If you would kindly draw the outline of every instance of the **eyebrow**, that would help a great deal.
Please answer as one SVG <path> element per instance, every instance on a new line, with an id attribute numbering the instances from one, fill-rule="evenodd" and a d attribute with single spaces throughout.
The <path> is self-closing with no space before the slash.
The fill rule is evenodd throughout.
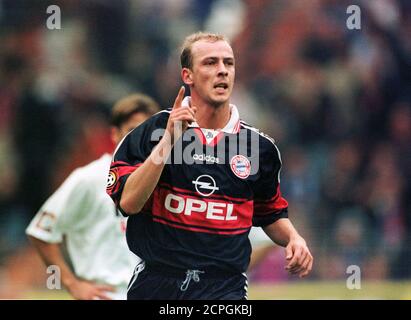
<path id="1" fill-rule="evenodd" d="M 212 60 L 215 61 L 220 59 L 219 57 L 211 56 L 210 57 L 206 57 L 201 60 L 202 61 Z M 225 57 L 224 56 L 223 61 L 233 61 L 235 60 L 234 57 Z"/>

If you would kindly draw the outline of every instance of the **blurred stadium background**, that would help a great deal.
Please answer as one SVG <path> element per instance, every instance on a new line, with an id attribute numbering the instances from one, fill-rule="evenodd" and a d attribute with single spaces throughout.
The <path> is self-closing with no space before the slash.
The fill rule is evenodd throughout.
<path id="1" fill-rule="evenodd" d="M 406 0 L 274 0 L 54 0 L 1 0 L 0 8 L 0 298 L 33 299 L 67 299 L 66 292 L 46 290 L 46 270 L 25 238 L 24 229 L 43 202 L 75 167 L 85 164 L 112 149 L 108 128 L 108 114 L 113 101 L 129 93 L 139 91 L 152 95 L 164 108 L 170 106 L 180 86 L 178 47 L 184 37 L 197 29 L 225 33 L 232 41 L 237 61 L 237 76 L 233 100 L 238 106 L 243 118 L 275 138 L 283 157 L 282 190 L 290 205 L 290 217 L 309 243 L 315 257 L 314 273 L 304 282 L 288 276 L 283 268 L 283 250 L 275 247 L 250 275 L 250 299 L 411 299 L 411 257 L 411 2 Z M 53 4 L 61 6 L 62 30 L 46 29 L 46 7 Z M 361 267 L 362 290 L 348 290 L 346 269 L 350 264 Z M 357 4 L 361 9 L 361 30 L 347 30 L 347 6 Z"/>

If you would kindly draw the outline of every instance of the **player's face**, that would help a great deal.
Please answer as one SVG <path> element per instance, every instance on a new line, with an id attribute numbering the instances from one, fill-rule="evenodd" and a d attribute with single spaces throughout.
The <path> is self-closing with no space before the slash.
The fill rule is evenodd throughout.
<path id="1" fill-rule="evenodd" d="M 233 87 L 235 75 L 234 55 L 231 46 L 225 41 L 210 42 L 205 40 L 201 40 L 194 43 L 191 50 L 193 59 L 193 65 L 190 74 L 192 82 L 191 87 L 191 95 L 197 95 L 200 99 L 209 104 L 215 106 L 219 106 L 229 102 Z"/>
<path id="2" fill-rule="evenodd" d="M 125 122 L 119 127 L 121 128 L 114 128 L 112 133 L 112 137 L 113 141 L 116 145 L 131 131 L 142 123 L 146 120 L 147 120 L 149 116 L 143 113 L 135 113 Z"/>

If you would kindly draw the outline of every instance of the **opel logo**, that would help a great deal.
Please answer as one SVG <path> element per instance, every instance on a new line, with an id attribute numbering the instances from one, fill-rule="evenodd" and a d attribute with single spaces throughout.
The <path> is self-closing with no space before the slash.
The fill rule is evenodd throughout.
<path id="1" fill-rule="evenodd" d="M 196 180 L 191 182 L 195 185 L 195 187 L 197 192 L 201 195 L 207 197 L 211 195 L 217 190 L 219 190 L 214 179 L 209 175 L 200 175 Z"/>

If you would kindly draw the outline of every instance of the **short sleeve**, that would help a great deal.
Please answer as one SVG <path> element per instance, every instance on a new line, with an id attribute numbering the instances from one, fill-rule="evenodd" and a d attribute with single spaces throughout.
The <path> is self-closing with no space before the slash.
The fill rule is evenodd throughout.
<path id="1" fill-rule="evenodd" d="M 151 117 L 127 135 L 119 145 L 116 150 L 113 157 L 110 168 L 107 185 L 106 192 L 112 199 L 124 216 L 125 214 L 119 206 L 122 192 L 125 184 L 130 174 L 140 167 L 150 155 L 154 147 L 156 146 L 163 135 L 167 122 L 169 113 L 165 110 Z"/>
<path id="2" fill-rule="evenodd" d="M 75 227 L 76 221 L 86 206 L 88 191 L 87 182 L 81 179 L 80 171 L 77 170 L 72 173 L 54 193 L 47 199 L 30 223 L 26 230 L 26 234 L 50 243 L 58 243 L 62 242 L 64 234 L 69 233 L 71 229 Z"/>
<path id="3" fill-rule="evenodd" d="M 260 173 L 259 178 L 255 185 L 254 194 L 254 202 L 253 225 L 256 226 L 264 227 L 273 223 L 279 219 L 288 217 L 288 203 L 282 196 L 280 188 L 280 173 L 282 165 L 281 160 L 281 156 L 277 146 L 268 138 L 262 138 L 265 139 L 260 145 L 260 168 L 259 166 Z"/>

